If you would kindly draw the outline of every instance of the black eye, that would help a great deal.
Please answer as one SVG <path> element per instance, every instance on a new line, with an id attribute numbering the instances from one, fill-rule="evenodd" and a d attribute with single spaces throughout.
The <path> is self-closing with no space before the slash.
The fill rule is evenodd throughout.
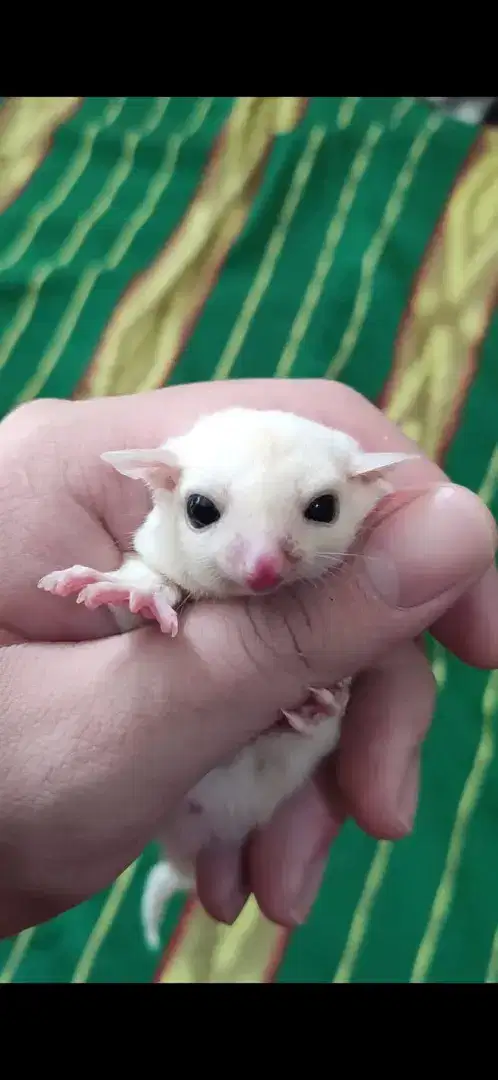
<path id="1" fill-rule="evenodd" d="M 330 524 L 338 519 L 340 508 L 339 497 L 335 494 L 330 493 L 317 497 L 311 501 L 304 512 L 305 519 L 314 522 L 324 524 Z"/>
<path id="2" fill-rule="evenodd" d="M 188 497 L 186 504 L 186 511 L 188 519 L 192 526 L 197 529 L 203 529 L 215 523 L 220 517 L 220 513 L 211 499 L 199 494 L 193 494 Z"/>

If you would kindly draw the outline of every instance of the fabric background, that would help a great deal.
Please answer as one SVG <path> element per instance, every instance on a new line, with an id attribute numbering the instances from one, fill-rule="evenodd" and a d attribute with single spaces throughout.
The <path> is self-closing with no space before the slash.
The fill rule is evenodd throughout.
<path id="1" fill-rule="evenodd" d="M 345 380 L 382 407 L 459 481 L 480 492 L 496 514 L 497 431 L 498 131 L 463 124 L 415 98 L 7 98 L 0 107 L 0 401 L 2 413 L 37 396 L 75 397 L 132 392 L 176 382 L 246 376 L 313 376 Z M 308 925 L 289 936 L 266 921 L 251 902 L 232 929 L 216 926 L 193 901 L 171 903 L 164 926 L 162 959 L 146 952 L 137 915 L 145 874 L 157 854 L 148 850 L 108 891 L 52 922 L 0 944 L 0 982 L 209 981 L 495 981 L 498 977 L 498 876 L 497 872 L 498 764 L 496 759 L 497 675 L 472 671 L 434 647 L 434 666 L 439 688 L 437 715 L 425 748 L 421 805 L 413 836 L 398 844 L 377 843 L 348 825 L 331 853 L 327 877 Z"/>

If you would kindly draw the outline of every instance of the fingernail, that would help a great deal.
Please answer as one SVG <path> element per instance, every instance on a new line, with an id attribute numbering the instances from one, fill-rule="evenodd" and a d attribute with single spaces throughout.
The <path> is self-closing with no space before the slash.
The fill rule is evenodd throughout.
<path id="1" fill-rule="evenodd" d="M 320 852 L 313 857 L 304 867 L 299 880 L 295 883 L 292 896 L 290 913 L 292 921 L 299 925 L 304 923 L 310 912 L 316 898 L 323 879 L 328 857 Z"/>
<path id="2" fill-rule="evenodd" d="M 402 782 L 399 789 L 397 809 L 398 819 L 403 831 L 408 833 L 412 830 L 418 802 L 419 786 L 419 777 L 420 755 L 417 747 L 412 753 L 409 763 Z"/>
<path id="3" fill-rule="evenodd" d="M 421 605 L 440 596 L 447 591 L 484 571 L 494 554 L 496 530 L 489 510 L 469 491 L 448 484 L 422 494 L 381 522 L 371 535 L 365 549 L 364 571 L 372 588 L 392 607 L 407 608 Z"/>

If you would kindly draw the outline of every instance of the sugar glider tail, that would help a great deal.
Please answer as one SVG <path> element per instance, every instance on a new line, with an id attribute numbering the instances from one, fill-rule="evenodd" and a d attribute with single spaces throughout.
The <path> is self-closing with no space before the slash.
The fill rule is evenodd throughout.
<path id="1" fill-rule="evenodd" d="M 141 902 L 141 918 L 144 937 L 147 946 L 150 950 L 157 951 L 160 946 L 160 927 L 165 908 L 170 898 L 178 892 L 191 890 L 193 883 L 191 879 L 177 870 L 169 862 L 160 861 L 151 870 L 146 880 Z"/>

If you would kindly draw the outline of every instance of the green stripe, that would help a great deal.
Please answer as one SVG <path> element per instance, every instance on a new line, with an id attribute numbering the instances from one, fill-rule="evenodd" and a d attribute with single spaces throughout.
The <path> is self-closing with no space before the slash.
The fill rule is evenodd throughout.
<path id="1" fill-rule="evenodd" d="M 93 898 L 85 904 L 37 928 L 12 981 L 23 983 L 70 983 L 75 959 L 83 948 L 105 898 L 105 894 Z M 0 979 L 2 974 L 2 968 L 7 961 L 14 941 L 10 939 L 0 943 Z"/>
<path id="2" fill-rule="evenodd" d="M 158 202 L 155 211 L 139 232 L 129 250 L 112 273 L 106 271 L 105 264 L 113 245 L 122 233 L 133 214 L 141 205 L 153 183 L 161 180 L 169 152 L 175 148 L 178 136 L 192 120 L 197 102 L 191 98 L 172 101 L 173 113 L 168 112 L 160 129 L 147 139 L 138 162 L 113 203 L 91 232 L 90 236 L 66 270 L 54 269 L 42 290 L 34 315 L 0 375 L 0 399 L 4 409 L 13 403 L 33 369 L 32 356 L 39 358 L 51 342 L 51 337 L 65 316 L 90 262 L 100 267 L 102 272 L 85 305 L 54 372 L 43 388 L 42 396 L 70 396 L 84 372 L 116 304 L 134 277 L 144 271 L 158 255 L 184 213 L 197 186 L 215 135 L 219 130 L 229 108 L 229 100 L 216 101 L 212 113 L 196 137 L 184 144 L 170 184 Z M 110 147 L 104 155 L 96 155 L 92 171 L 92 198 L 98 197 L 109 171 L 109 160 L 115 165 L 117 147 L 109 159 Z M 75 206 L 71 217 L 71 226 L 88 208 L 90 201 L 86 194 L 78 212 Z M 142 117 L 150 111 L 151 101 L 144 99 Z M 26 277 L 22 289 L 22 298 L 26 295 L 29 281 Z M 12 309 L 6 326 L 16 314 Z M 134 127 L 138 123 L 135 109 Z"/>
<path id="3" fill-rule="evenodd" d="M 209 378 L 220 357 L 260 267 L 275 227 L 278 215 L 289 193 L 295 171 L 305 151 L 311 130 L 324 130 L 324 140 L 290 226 L 267 289 L 263 295 L 231 372 L 231 377 L 264 377 L 272 375 L 286 344 L 292 321 L 300 309 L 306 289 L 314 271 L 328 225 L 335 212 L 344 180 L 358 148 L 348 129 L 337 130 L 337 117 L 342 99 L 314 99 L 303 121 L 292 134 L 279 137 L 276 141 L 264 179 L 243 232 L 233 247 L 220 280 L 208 299 L 202 316 L 169 382 L 174 383 Z M 368 124 L 362 123 L 361 136 L 366 136 Z M 321 375 L 325 368 L 322 354 Z"/>
<path id="4" fill-rule="evenodd" d="M 408 137 L 403 123 L 395 140 L 388 123 L 393 111 L 392 102 L 390 114 L 382 119 L 383 132 L 368 169 L 359 186 L 343 232 L 337 247 L 336 256 L 308 335 L 301 347 L 293 373 L 299 378 L 305 374 L 320 377 L 326 374 L 329 366 L 336 354 L 344 332 L 352 316 L 361 280 L 360 274 L 365 250 L 379 230 L 390 192 L 404 164 L 412 142 L 411 124 Z M 362 333 L 358 346 L 361 356 L 361 375 L 367 396 L 373 396 L 382 385 L 389 369 L 395 332 L 402 314 L 413 264 L 409 263 L 404 274 L 396 279 L 396 288 L 390 288 L 390 319 L 374 320 L 377 338 L 376 348 L 363 344 L 366 334 Z M 341 161 L 342 170 L 341 136 L 348 145 L 353 133 L 347 129 L 329 144 L 328 172 Z M 355 147 L 360 145 L 368 129 L 366 122 L 360 126 L 361 116 L 358 112 L 353 123 Z M 373 291 L 369 304 L 371 313 L 373 296 L 382 278 L 383 259 L 373 277 Z M 421 218 L 419 231 L 426 240 L 430 234 L 430 223 Z M 340 373 L 350 381 L 350 364 Z M 399 229 L 396 225 L 393 236 L 396 243 Z"/>
<path id="5" fill-rule="evenodd" d="M 81 141 L 82 132 L 88 124 L 99 122 L 111 99 L 107 98 L 84 98 L 82 104 L 71 117 L 56 129 L 49 152 L 34 174 L 26 188 L 1 214 L 0 247 L 1 253 L 11 244 L 25 225 L 27 219 L 35 207 L 44 202 L 50 195 L 55 184 L 59 182 L 62 174 L 68 167 Z"/>
<path id="6" fill-rule="evenodd" d="M 476 491 L 480 488 L 485 476 L 490 456 L 498 439 L 497 410 L 498 380 L 498 311 L 495 311 L 483 344 L 476 356 L 477 369 L 475 378 L 469 391 L 462 411 L 461 422 L 446 456 L 445 467 L 450 477 L 459 483 Z"/>
<path id="7" fill-rule="evenodd" d="M 202 316 L 170 381 L 183 382 L 193 378 L 209 378 L 219 358 L 260 265 L 275 222 L 275 216 L 287 195 L 294 171 L 306 147 L 307 134 L 299 128 L 294 133 L 277 141 L 258 201 L 241 236 L 233 248 L 220 281 L 209 297 Z M 329 174 L 330 156 L 323 147 L 319 154 L 303 199 L 297 210 L 268 290 L 264 295 L 233 369 L 232 376 L 271 376 L 286 342 L 290 321 L 298 310 L 317 257 L 341 181 L 341 169 Z M 327 201 L 316 195 L 326 183 L 330 193 Z M 347 156 L 342 155 L 341 168 L 349 162 L 355 150 L 352 146 Z M 313 204 L 313 216 L 310 221 L 310 199 Z"/>
<path id="8" fill-rule="evenodd" d="M 432 138 L 415 170 L 413 180 L 403 201 L 402 213 L 389 236 L 374 279 L 367 315 L 360 338 L 339 378 L 358 388 L 372 401 L 378 398 L 393 360 L 393 351 L 399 326 L 413 287 L 415 270 L 420 264 L 453 183 L 468 153 L 474 137 L 464 126 L 459 138 L 447 140 L 444 122 L 437 135 Z M 342 334 L 353 309 L 352 298 L 360 283 L 359 270 L 366 246 L 365 223 L 370 221 L 378 224 L 408 155 L 428 118 L 419 114 L 425 110 L 417 109 L 413 112 L 419 115 L 418 129 L 413 130 L 413 117 L 407 118 L 395 135 L 387 135 L 383 143 L 384 157 L 377 155 L 363 192 L 364 200 L 344 242 L 343 265 L 343 282 L 337 282 L 336 289 L 338 311 L 333 335 L 327 343 L 330 348 L 330 360 L 336 360 Z"/>

